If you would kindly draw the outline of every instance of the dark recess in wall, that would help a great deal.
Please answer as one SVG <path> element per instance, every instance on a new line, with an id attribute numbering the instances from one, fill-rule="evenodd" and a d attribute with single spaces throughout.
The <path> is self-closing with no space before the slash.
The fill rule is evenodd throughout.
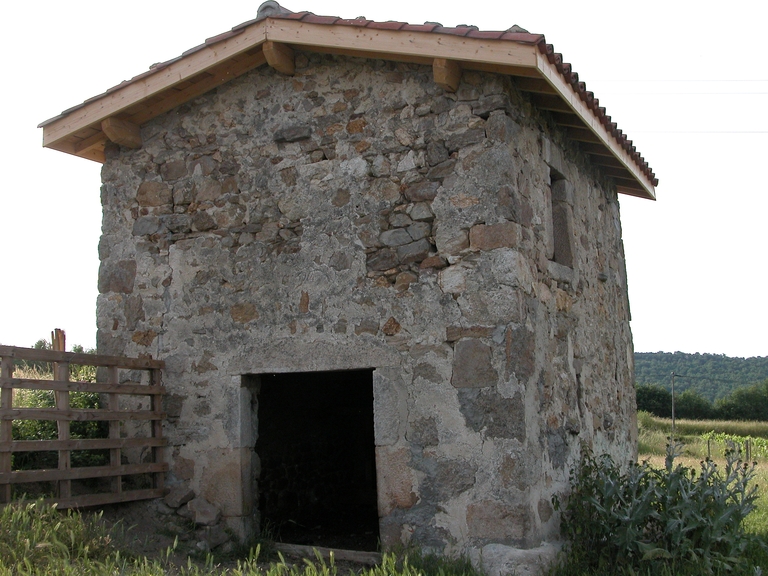
<path id="1" fill-rule="evenodd" d="M 258 485 L 262 530 L 267 529 L 275 539 L 289 543 L 355 550 L 377 550 L 379 536 L 376 488 L 373 411 L 372 370 L 294 373 L 261 375 L 258 397 L 258 439 L 255 448 L 261 462 L 261 474 Z"/>

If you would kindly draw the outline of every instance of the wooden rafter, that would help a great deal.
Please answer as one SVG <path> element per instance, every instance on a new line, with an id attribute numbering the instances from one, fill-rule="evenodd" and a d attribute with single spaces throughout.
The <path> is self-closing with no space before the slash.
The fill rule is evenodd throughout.
<path id="1" fill-rule="evenodd" d="M 628 171 L 640 191 L 634 194 L 653 199 L 655 195 L 652 182 L 608 130 L 556 68 L 535 45 L 508 41 L 481 39 L 434 33 L 316 24 L 281 18 L 268 18 L 254 23 L 220 41 L 211 43 L 136 79 L 125 83 L 59 117 L 43 123 L 44 146 L 103 162 L 103 148 L 107 138 L 101 131 L 101 121 L 116 117 L 138 125 L 266 62 L 282 74 L 293 74 L 295 69 L 293 49 L 433 65 L 436 82 L 448 91 L 458 88 L 457 70 L 477 70 L 514 76 L 519 89 L 529 93 L 534 104 L 557 115 L 554 120 L 563 124 L 574 139 L 599 151 L 584 150 L 599 156 L 604 150 Z"/>

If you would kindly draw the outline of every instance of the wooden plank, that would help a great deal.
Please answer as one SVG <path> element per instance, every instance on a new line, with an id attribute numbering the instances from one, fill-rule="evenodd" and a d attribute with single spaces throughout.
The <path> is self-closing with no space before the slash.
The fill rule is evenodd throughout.
<path id="1" fill-rule="evenodd" d="M 543 110 L 567 113 L 573 113 L 573 111 L 558 95 L 542 94 L 531 94 L 531 100 L 537 108 Z"/>
<path id="2" fill-rule="evenodd" d="M 103 151 L 105 144 L 108 139 L 105 133 L 99 131 L 87 138 L 82 139 L 81 141 L 74 146 L 74 150 L 77 155 L 81 155 L 86 152 L 99 147 Z"/>
<path id="3" fill-rule="evenodd" d="M 586 124 L 576 115 L 571 113 L 555 112 L 550 112 L 553 119 L 558 125 L 566 127 L 573 127 L 578 128 L 587 129 Z"/>
<path id="4" fill-rule="evenodd" d="M 632 180 L 631 174 L 623 167 L 605 166 L 600 166 L 600 171 L 609 176 L 614 177 L 620 177 Z"/>
<path id="5" fill-rule="evenodd" d="M 647 199 L 647 192 L 642 188 L 636 185 L 634 186 L 629 186 L 617 185 L 616 188 L 618 193 L 642 198 Z"/>
<path id="6" fill-rule="evenodd" d="M 116 117 L 110 117 L 102 120 L 101 125 L 102 130 L 109 140 L 116 144 L 132 149 L 136 149 L 141 148 L 142 144 L 141 130 L 139 126 Z"/>
<path id="7" fill-rule="evenodd" d="M 121 456 L 122 452 L 120 447 L 112 447 L 110 450 L 110 466 L 117 467 L 121 465 Z M 109 437 L 112 441 L 120 439 L 120 421 L 109 421 Z M 111 392 L 108 396 L 108 403 L 110 411 L 119 411 L 119 396 Z M 122 477 L 118 475 L 112 478 L 111 487 L 111 491 L 116 494 L 122 493 Z M 116 385 L 119 381 L 119 370 L 115 367 L 108 368 L 108 380 L 111 385 Z"/>
<path id="8" fill-rule="evenodd" d="M 479 62 L 473 62 L 469 63 L 465 62 L 461 66 L 467 70 L 474 70 L 497 74 L 528 78 L 541 78 L 540 74 L 535 68 L 531 68 L 520 66 L 510 65 L 494 64 Z"/>
<path id="9" fill-rule="evenodd" d="M 596 144 L 580 142 L 579 146 L 581 150 L 588 154 L 598 156 L 608 156 L 613 157 L 613 153 L 605 146 L 602 144 Z"/>
<path id="10" fill-rule="evenodd" d="M 435 58 L 432 65 L 434 82 L 446 91 L 453 93 L 458 89 L 461 79 L 461 66 L 457 61 L 440 58 Z"/>
<path id="11" fill-rule="evenodd" d="M 0 445 L 3 449 L 10 448 L 12 441 L 12 421 L 9 420 L 0 422 Z M 0 363 L 0 375 L 5 378 L 12 378 L 14 369 L 13 360 L 9 357 L 3 357 Z M 13 405 L 13 389 L 3 389 L 0 392 L 0 409 L 12 409 Z M 12 456 L 10 452 L 4 450 L 0 457 L 0 474 L 5 473 L 10 473 L 12 465 Z M 11 485 L 7 483 L 5 484 L 0 484 L 0 503 L 7 503 L 11 501 Z"/>
<path id="12" fill-rule="evenodd" d="M 205 79 L 192 83 L 187 81 L 181 85 L 183 89 L 174 88 L 164 92 L 161 97 L 154 98 L 152 102 L 135 106 L 126 111 L 131 121 L 140 125 L 147 121 L 211 90 L 267 62 L 263 52 L 259 51 L 253 55 L 244 55 L 238 58 L 232 63 L 228 63 L 206 72 Z"/>
<path id="13" fill-rule="evenodd" d="M 0 345 L 0 357 L 8 356 L 18 360 L 26 360 L 56 362 L 68 362 L 72 364 L 98 366 L 114 366 L 127 369 L 150 369 L 157 368 L 162 369 L 166 366 L 163 361 L 146 358 L 135 358 L 68 352 L 64 352 Z"/>
<path id="14" fill-rule="evenodd" d="M 608 156 L 590 155 L 591 161 L 595 164 L 599 166 L 609 166 L 619 168 L 625 168 L 623 164 L 613 156 Z"/>
<path id="15" fill-rule="evenodd" d="M 164 462 L 164 444 L 160 444 L 152 448 L 152 461 L 156 463 L 160 463 Z M 152 422 L 152 434 L 154 439 L 161 440 L 163 429 L 163 421 L 157 420 Z M 162 374 L 160 370 L 152 370 L 150 377 L 151 384 L 155 386 L 162 386 Z M 153 475 L 153 482 L 154 488 L 162 489 L 165 485 L 164 483 L 165 479 L 163 473 L 158 473 Z M 160 412 L 162 409 L 162 397 L 154 395 L 151 399 L 151 409 Z"/>
<path id="16" fill-rule="evenodd" d="M 168 489 L 156 489 L 147 489 L 124 491 L 119 494 L 110 493 L 92 494 L 73 496 L 67 499 L 47 499 L 43 502 L 52 504 L 57 503 L 57 509 L 82 508 L 141 500 L 159 498 L 164 496 L 168 493 Z"/>
<path id="17" fill-rule="evenodd" d="M 289 76 L 293 76 L 295 72 L 295 58 L 293 50 L 285 44 L 268 40 L 261 46 L 268 65 L 281 73 Z"/>
<path id="18" fill-rule="evenodd" d="M 54 411 L 58 434 L 58 439 L 65 442 L 70 439 L 69 421 L 63 416 L 70 411 L 69 392 L 64 390 L 54 391 L 56 407 Z M 53 362 L 53 379 L 66 383 L 69 379 L 69 362 Z M 58 449 L 58 472 L 63 475 L 67 474 L 71 467 L 70 451 L 66 449 Z M 53 351 L 64 352 L 66 347 L 64 330 L 55 329 L 51 339 Z M 68 498 L 71 494 L 71 481 L 65 477 L 60 477 L 57 486 L 57 498 Z"/>
<path id="19" fill-rule="evenodd" d="M 339 48 L 319 46 L 314 46 L 310 49 L 304 51 L 315 53 L 328 54 L 375 60 L 385 60 L 395 62 L 418 64 L 428 66 L 432 66 L 433 58 L 426 56 L 421 56 L 402 54 L 389 54 L 385 55 L 377 54 L 372 54 L 370 51 L 359 49 Z"/>
<path id="20" fill-rule="evenodd" d="M 312 560 L 316 558 L 315 552 L 319 553 L 323 559 L 329 559 L 332 553 L 336 560 L 350 561 L 370 565 L 377 565 L 381 563 L 382 559 L 382 554 L 375 552 L 371 552 L 328 548 L 275 542 L 273 545 L 276 550 L 280 552 Z"/>
<path id="21" fill-rule="evenodd" d="M 545 79 L 555 88 L 562 99 L 585 123 L 590 131 L 597 137 L 597 141 L 611 150 L 612 154 L 630 173 L 635 181 L 645 192 L 645 198 L 655 200 L 655 189 L 653 183 L 641 170 L 635 160 L 622 146 L 606 128 L 592 110 L 582 101 L 580 96 L 571 85 L 567 83 L 555 66 L 551 64 L 545 55 L 537 52 L 537 68 Z"/>
<path id="22" fill-rule="evenodd" d="M 37 390 L 56 390 L 74 392 L 114 393 L 128 395 L 162 395 L 166 393 L 164 388 L 155 386 L 136 384 L 115 384 L 95 383 L 72 381 L 64 383 L 51 380 L 44 380 L 9 378 L 11 379 L 0 378 L 0 388 L 32 389 Z"/>
<path id="23" fill-rule="evenodd" d="M 0 445 L 0 452 L 25 452 L 54 451 L 63 449 L 70 450 L 89 450 L 137 448 L 160 446 L 167 446 L 167 438 L 145 437 L 137 437 L 135 438 L 108 438 L 57 440 L 19 440 Z"/>
<path id="24" fill-rule="evenodd" d="M 147 410 L 131 411 L 126 410 L 116 412 L 106 409 L 90 409 L 86 410 L 80 409 L 59 408 L 51 409 L 14 408 L 9 410 L 0 408 L 0 420 L 43 420 L 67 422 L 76 421 L 114 421 L 149 420 L 163 420 L 167 414 Z"/>
<path id="25" fill-rule="evenodd" d="M 0 483 L 9 483 L 13 484 L 30 482 L 61 481 L 81 480 L 91 478 L 104 478 L 119 475 L 124 475 L 142 474 L 167 471 L 169 466 L 165 463 L 142 463 L 117 466 L 81 467 L 64 469 L 13 471 L 9 473 L 0 473 Z"/>
<path id="26" fill-rule="evenodd" d="M 113 90 L 75 110 L 70 114 L 52 121 L 43 123 L 43 146 L 56 148 L 56 143 L 86 127 L 97 127 L 104 118 L 118 115 L 130 106 L 143 101 L 204 71 L 265 41 L 266 21 L 260 21 L 246 28 L 239 34 L 201 49 L 162 68 L 151 74 Z"/>
<path id="27" fill-rule="evenodd" d="M 536 54 L 539 50 L 536 46 L 506 41 L 471 38 L 422 32 L 412 32 L 364 28 L 352 26 L 331 26 L 280 19 L 267 19 L 265 35 L 267 40 L 289 44 L 295 47 L 302 46 L 361 50 L 369 54 L 368 58 L 382 58 L 389 59 L 390 55 L 402 55 L 449 59 L 461 62 L 474 62 L 535 68 L 537 64 Z"/>
<path id="28" fill-rule="evenodd" d="M 557 94 L 557 90 L 545 80 L 538 75 L 534 78 L 516 78 L 515 83 L 520 90 L 527 92 L 542 94 Z"/>
<path id="29" fill-rule="evenodd" d="M 568 127 L 567 130 L 567 134 L 570 139 L 580 142 L 601 143 L 600 138 L 589 129 L 587 128 L 582 128 Z"/>

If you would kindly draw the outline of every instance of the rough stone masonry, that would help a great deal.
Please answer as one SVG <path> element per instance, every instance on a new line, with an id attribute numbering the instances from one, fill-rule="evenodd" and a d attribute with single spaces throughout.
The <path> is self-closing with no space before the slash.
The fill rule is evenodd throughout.
<path id="1" fill-rule="evenodd" d="M 182 485 L 219 508 L 225 523 L 243 535 L 258 528 L 259 455 L 253 449 L 259 426 L 251 406 L 258 392 L 243 384 L 243 375 L 373 368 L 375 447 L 380 536 L 384 547 L 410 542 L 438 552 L 494 556 L 539 546 L 558 537 L 558 520 L 550 499 L 568 490 L 568 473 L 584 444 L 624 461 L 634 455 L 636 438 L 628 300 L 616 190 L 542 112 L 537 111 L 506 76 L 465 71 L 457 93 L 446 93 L 433 82 L 431 67 L 297 52 L 295 77 L 284 77 L 268 67 L 259 68 L 142 126 L 142 149 L 108 148 L 102 175 L 103 233 L 99 248 L 98 348 L 102 354 L 149 354 L 166 361 L 169 485 Z"/>

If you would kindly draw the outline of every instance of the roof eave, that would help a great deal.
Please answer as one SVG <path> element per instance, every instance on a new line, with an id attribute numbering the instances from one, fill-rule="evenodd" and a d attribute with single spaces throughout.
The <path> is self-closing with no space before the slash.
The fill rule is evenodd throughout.
<path id="1" fill-rule="evenodd" d="M 111 117 L 139 125 L 168 110 L 266 62 L 261 46 L 267 41 L 294 46 L 301 49 L 383 59 L 431 64 L 437 59 L 453 60 L 463 69 L 475 69 L 546 81 L 556 95 L 589 131 L 587 141 L 601 144 L 620 165 L 621 177 L 616 179 L 618 192 L 655 200 L 655 178 L 646 165 L 642 169 L 627 151 L 627 144 L 616 137 L 616 130 L 606 128 L 606 119 L 585 103 L 583 93 L 567 82 L 556 64 L 552 63 L 539 43 L 489 38 L 477 38 L 435 32 L 357 26 L 348 20 L 343 26 L 281 18 L 266 18 L 216 37 L 182 55 L 42 123 L 44 146 L 100 162 L 104 161 L 103 149 L 107 139 L 101 124 Z"/>

